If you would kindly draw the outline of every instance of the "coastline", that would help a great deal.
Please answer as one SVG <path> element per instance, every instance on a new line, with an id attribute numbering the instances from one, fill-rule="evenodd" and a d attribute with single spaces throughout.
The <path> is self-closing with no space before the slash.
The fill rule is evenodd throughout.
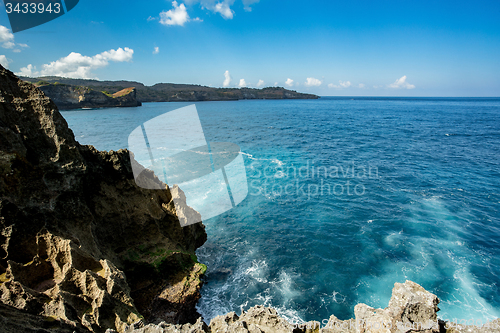
<path id="1" fill-rule="evenodd" d="M 388 306 L 383 309 L 376 309 L 362 303 L 357 304 L 354 309 L 355 317 L 347 320 L 340 320 L 334 315 L 321 321 L 313 321 L 298 323 L 291 323 L 279 316 L 275 309 L 257 305 L 238 315 L 234 312 L 219 316 L 211 320 L 209 326 L 199 319 L 195 324 L 175 325 L 165 323 L 153 324 L 138 328 L 131 326 L 125 331 L 132 333 L 182 333 L 195 332 L 200 333 L 233 332 L 251 333 L 255 332 L 294 333 L 390 333 L 464 333 L 468 332 L 487 333 L 495 333 L 500 332 L 500 318 L 486 323 L 475 323 L 444 321 L 437 317 L 439 298 L 415 283 L 408 280 L 404 283 L 395 283 Z M 117 333 L 111 330 L 106 333 Z"/>
<path id="2" fill-rule="evenodd" d="M 154 314 L 150 321 L 157 322 L 165 319 L 173 323 L 195 322 L 181 326 L 163 324 L 147 326 L 148 332 L 230 332 L 234 331 L 263 332 L 409 332 L 397 329 L 397 323 L 412 323 L 410 330 L 414 332 L 442 332 L 443 327 L 437 319 L 437 298 L 412 282 L 397 284 L 388 309 L 374 309 L 362 304 L 357 305 L 355 321 L 364 322 L 364 326 L 356 326 L 332 317 L 320 327 L 312 322 L 294 326 L 278 316 L 275 310 L 256 306 L 239 317 L 232 313 L 214 319 L 208 329 L 191 311 L 199 296 L 204 268 L 191 258 L 195 248 L 204 243 L 201 223 L 197 228 L 179 229 L 176 213 L 170 205 L 169 191 L 165 196 L 158 193 L 138 190 L 133 186 L 126 151 L 100 152 L 89 146 L 81 146 L 75 142 L 72 133 L 52 102 L 38 91 L 16 80 L 12 74 L 0 67 L 2 83 L 2 109 L 8 117 L 1 120 L 7 125 L 1 132 L 9 141 L 1 150 L 2 185 L 7 184 L 2 191 L 2 228 L 6 230 L 17 223 L 23 223 L 31 233 L 14 233 L 8 236 L 6 256 L 1 263 L 0 297 L 8 315 L 1 318 L 3 327 L 11 327 L 13 332 L 28 324 L 38 329 L 48 326 L 60 331 L 76 330 L 100 332 L 110 328 L 125 333 L 136 327 L 138 332 L 146 332 L 146 328 L 138 328 L 147 322 L 144 318 L 144 311 L 155 309 L 163 313 L 171 311 L 186 315 L 162 318 L 162 314 Z M 159 282 L 143 279 L 145 273 L 159 274 L 147 264 L 170 269 L 175 268 L 180 275 Z M 57 223 L 42 224 L 30 223 L 30 218 L 34 218 L 33 202 L 37 202 L 46 219 Z M 450 327 L 446 332 L 499 332 L 496 326 L 477 330 L 473 327 Z M 114 230 L 109 221 L 112 215 L 121 214 L 115 206 L 125 208 L 132 203 L 133 207 L 112 221 L 121 227 Z M 106 297 L 99 299 L 99 295 L 86 292 L 83 288 L 75 293 L 75 286 L 99 289 Z M 33 183 L 40 187 L 31 198 L 29 210 L 22 197 L 33 190 Z M 153 290 L 151 298 L 138 301 L 132 290 L 143 295 L 145 289 Z M 184 247 L 171 250 L 173 244 L 166 244 L 163 238 L 178 239 Z M 14 251 L 28 244 L 39 252 L 23 252 L 21 256 Z M 141 224 L 125 223 L 129 214 L 139 218 Z M 46 188 L 56 206 L 52 207 L 43 198 Z M 77 302 L 91 298 L 91 311 Z M 82 201 L 72 202 L 80 189 L 85 195 Z M 134 251 L 124 251 L 124 245 L 130 246 L 132 239 L 140 242 L 133 243 Z M 159 237 L 151 244 L 152 231 L 159 231 Z M 151 208 L 153 213 L 139 209 L 140 203 Z M 91 215 L 80 216 L 80 211 L 93 210 Z M 16 110 L 25 110 L 25 118 L 21 119 Z M 87 188 L 79 181 L 89 182 L 93 188 Z M 420 323 L 422 329 L 415 330 L 413 323 Z M 173 251 L 165 258 L 161 250 Z M 129 233 L 124 235 L 120 230 L 124 225 Z M 187 275 L 183 266 L 192 264 Z M 379 328 L 389 322 L 395 326 Z M 70 308 L 76 309 L 77 315 L 71 314 Z M 9 89 L 18 95 L 8 96 Z M 105 307 L 111 307 L 111 313 L 106 313 Z M 119 323 L 110 319 L 119 316 Z M 150 195 L 155 199 L 150 205 Z M 86 283 L 88 278 L 96 283 Z M 434 324 L 424 327 L 424 322 Z M 89 235 L 87 226 L 93 230 Z M 18 188 L 26 191 L 17 193 Z"/>
<path id="3" fill-rule="evenodd" d="M 94 108 L 103 107 L 128 107 L 139 106 L 143 103 L 152 102 L 190 102 L 213 101 L 229 101 L 255 99 L 316 99 L 321 98 L 316 95 L 289 90 L 282 87 L 248 88 L 218 88 L 189 84 L 158 83 L 151 86 L 147 86 L 139 82 L 129 81 L 101 81 L 85 79 L 74 79 L 59 77 L 40 77 L 36 78 L 26 77 L 20 77 L 24 81 L 32 83 L 43 91 L 50 98 L 55 102 L 59 109 L 74 109 L 88 107 Z"/>

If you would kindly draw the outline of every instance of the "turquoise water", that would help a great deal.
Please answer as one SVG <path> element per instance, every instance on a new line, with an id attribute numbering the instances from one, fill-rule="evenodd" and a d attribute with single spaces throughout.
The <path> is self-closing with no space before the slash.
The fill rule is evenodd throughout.
<path id="1" fill-rule="evenodd" d="M 439 317 L 446 319 L 464 319 L 484 322 L 500 316 L 500 117 L 500 99 L 370 98 L 322 98 L 318 100 L 208 102 L 196 103 L 207 141 L 233 142 L 240 146 L 244 157 L 249 185 L 249 195 L 241 204 L 220 216 L 205 221 L 209 240 L 198 252 L 199 259 L 209 266 L 198 309 L 206 320 L 229 311 L 239 312 L 256 304 L 276 307 L 280 314 L 293 321 L 324 320 L 333 314 L 342 319 L 352 318 L 354 305 L 361 302 L 377 307 L 387 307 L 394 282 L 413 280 L 441 298 Z M 142 123 L 163 113 L 190 104 L 186 103 L 148 103 L 141 107 L 62 112 L 80 143 L 93 145 L 102 150 L 126 148 L 128 134 Z"/>

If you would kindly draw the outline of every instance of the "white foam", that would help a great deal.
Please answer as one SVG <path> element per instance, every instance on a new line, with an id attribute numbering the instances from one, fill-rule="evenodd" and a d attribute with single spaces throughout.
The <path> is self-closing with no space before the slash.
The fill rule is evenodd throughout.
<path id="1" fill-rule="evenodd" d="M 338 304 L 340 303 L 344 303 L 346 300 L 347 299 L 346 296 L 345 296 L 340 293 L 336 291 L 333 291 L 331 297 L 333 302 Z"/>
<path id="2" fill-rule="evenodd" d="M 439 317 L 445 319 L 468 319 L 480 320 L 484 323 L 500 316 L 500 312 L 492 306 L 479 294 L 479 290 L 484 290 L 490 287 L 482 284 L 474 277 L 470 270 L 470 262 L 478 263 L 486 259 L 470 249 L 465 241 L 458 236 L 465 233 L 458 216 L 447 209 L 443 201 L 437 195 L 429 198 L 423 198 L 410 206 L 412 216 L 407 222 L 404 232 L 392 232 L 384 238 L 384 242 L 391 247 L 397 247 L 403 243 L 410 255 L 404 261 L 390 261 L 384 268 L 385 273 L 367 279 L 355 289 L 358 296 L 357 302 L 362 302 L 375 307 L 385 307 L 389 299 L 393 282 L 403 282 L 408 279 L 421 284 L 431 292 L 436 292 L 428 287 L 434 286 L 437 280 L 447 281 L 443 287 L 446 291 L 452 285 L 452 293 L 436 293 L 441 300 Z M 373 244 L 364 249 L 368 252 L 373 252 Z"/>

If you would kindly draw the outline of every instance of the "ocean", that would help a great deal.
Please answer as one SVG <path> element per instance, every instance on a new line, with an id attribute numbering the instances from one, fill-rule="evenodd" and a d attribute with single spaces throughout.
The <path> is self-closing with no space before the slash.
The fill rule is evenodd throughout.
<path id="1" fill-rule="evenodd" d="M 395 282 L 414 281 L 441 298 L 439 317 L 446 320 L 464 320 L 484 323 L 500 316 L 500 98 L 413 98 L 326 97 L 316 100 L 254 100 L 195 103 L 207 141 L 231 142 L 239 145 L 245 163 L 249 194 L 241 203 L 223 214 L 204 221 L 209 240 L 197 252 L 199 260 L 209 266 L 197 308 L 206 321 L 230 311 L 239 312 L 257 304 L 271 306 L 292 322 L 328 319 L 332 313 L 341 319 L 353 318 L 354 306 L 360 302 L 375 307 L 387 307 Z M 128 134 L 148 119 L 193 103 L 146 103 L 141 107 L 61 111 L 80 143 L 93 145 L 99 150 L 116 150 L 127 147 Z"/>

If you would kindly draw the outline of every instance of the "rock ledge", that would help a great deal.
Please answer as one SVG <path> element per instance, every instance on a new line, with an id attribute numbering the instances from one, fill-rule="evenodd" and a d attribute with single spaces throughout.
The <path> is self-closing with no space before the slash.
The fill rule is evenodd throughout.
<path id="1" fill-rule="evenodd" d="M 140 328 L 128 327 L 125 331 L 129 333 L 343 333 L 444 333 L 464 333 L 468 332 L 489 333 L 500 333 L 500 318 L 481 327 L 460 325 L 439 320 L 437 316 L 439 299 L 434 295 L 412 281 L 407 281 L 403 283 L 395 283 L 389 305 L 384 309 L 375 309 L 364 304 L 355 305 L 355 319 L 340 320 L 333 315 L 328 319 L 321 322 L 310 322 L 293 325 L 279 316 L 276 310 L 260 306 L 253 307 L 239 316 L 234 312 L 214 318 L 208 326 L 199 319 L 195 324 L 175 325 L 164 323 L 157 325 L 151 324 Z M 110 330 L 106 333 L 115 333 Z"/>

